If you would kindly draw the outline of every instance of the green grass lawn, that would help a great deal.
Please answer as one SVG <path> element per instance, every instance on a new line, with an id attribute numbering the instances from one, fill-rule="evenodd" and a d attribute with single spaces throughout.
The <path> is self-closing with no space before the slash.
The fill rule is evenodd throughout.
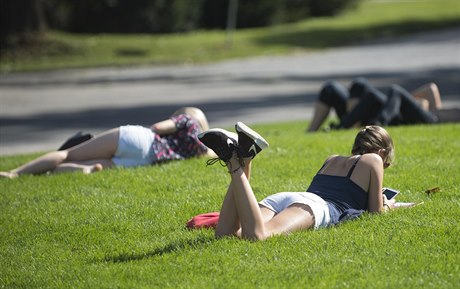
<path id="1" fill-rule="evenodd" d="M 396 148 L 396 163 L 386 171 L 384 185 L 402 190 L 398 201 L 414 201 L 425 203 L 412 209 L 394 211 L 384 215 L 366 215 L 359 219 L 336 227 L 315 231 L 305 231 L 260 242 L 243 241 L 233 238 L 214 240 L 212 230 L 187 230 L 184 223 L 195 214 L 219 210 L 229 179 L 226 170 L 218 165 L 206 168 L 204 159 L 196 159 L 137 169 L 113 169 L 87 176 L 77 173 L 46 176 L 28 176 L 13 180 L 0 179 L 0 288 L 378 288 L 457 288 L 460 281 L 459 237 L 460 233 L 460 153 L 460 124 L 426 126 L 392 127 L 388 129 L 394 140 Z M 252 184 L 258 199 L 279 191 L 304 191 L 326 157 L 334 153 L 347 154 L 350 149 L 356 130 L 305 134 L 306 122 L 292 122 L 254 126 L 272 145 L 254 160 Z M 9 169 L 31 159 L 34 155 L 19 155 L 0 158 L 0 170 Z M 438 186 L 442 191 L 428 196 L 424 190 Z"/>
<path id="2" fill-rule="evenodd" d="M 227 35 L 225 31 L 200 31 L 167 35 L 134 34 L 130 35 L 113 35 L 101 34 L 95 35 L 73 34 L 58 32 L 50 32 L 46 39 L 27 49 L 19 49 L 1 52 L 0 72 L 5 73 L 19 71 L 42 70 L 65 68 L 129 65 L 154 64 L 191 64 L 216 61 L 225 59 L 302 52 L 354 44 L 364 41 L 454 26 L 460 24 L 460 5 L 458 0 L 383 1 L 365 0 L 357 8 L 348 11 L 339 16 L 310 19 L 296 23 L 263 28 L 238 30 L 232 37 L 232 46 L 227 45 Z"/>

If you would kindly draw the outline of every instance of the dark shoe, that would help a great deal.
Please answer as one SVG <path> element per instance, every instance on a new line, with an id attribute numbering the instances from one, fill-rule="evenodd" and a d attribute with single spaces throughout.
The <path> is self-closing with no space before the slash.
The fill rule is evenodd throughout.
<path id="1" fill-rule="evenodd" d="M 81 131 L 72 136 L 63 143 L 58 149 L 60 152 L 60 150 L 64 150 L 75 146 L 84 142 L 94 137 L 90 134 L 83 134 Z"/>
<path id="2" fill-rule="evenodd" d="M 213 150 L 220 159 L 226 163 L 230 160 L 232 156 L 234 151 L 238 151 L 238 142 L 233 138 L 232 133 L 222 129 L 216 128 L 215 129 L 211 129 L 204 132 L 198 135 L 199 140 L 209 148 Z"/>
<path id="3" fill-rule="evenodd" d="M 254 158 L 260 151 L 269 146 L 269 143 L 261 136 L 256 132 L 241 122 L 236 122 L 235 129 L 238 135 L 238 144 L 240 151 L 241 157 L 246 157 Z"/>

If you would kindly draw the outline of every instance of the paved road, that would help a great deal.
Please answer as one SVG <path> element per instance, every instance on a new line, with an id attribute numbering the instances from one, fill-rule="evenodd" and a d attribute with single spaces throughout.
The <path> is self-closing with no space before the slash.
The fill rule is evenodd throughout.
<path id="1" fill-rule="evenodd" d="M 149 124 L 166 117 L 178 107 L 188 105 L 201 107 L 208 115 L 212 126 L 231 127 L 238 119 L 250 123 L 311 119 L 312 105 L 323 82 L 329 79 L 335 79 L 347 83 L 356 76 L 365 76 L 380 88 L 397 82 L 406 88 L 412 89 L 428 81 L 435 81 L 440 86 L 446 106 L 460 106 L 460 28 L 445 30 L 348 47 L 333 49 L 311 54 L 301 53 L 288 56 L 262 57 L 195 66 L 161 66 L 126 68 L 111 68 L 0 75 L 0 155 L 56 149 L 69 136 L 79 130 L 95 133 L 123 124 Z"/>

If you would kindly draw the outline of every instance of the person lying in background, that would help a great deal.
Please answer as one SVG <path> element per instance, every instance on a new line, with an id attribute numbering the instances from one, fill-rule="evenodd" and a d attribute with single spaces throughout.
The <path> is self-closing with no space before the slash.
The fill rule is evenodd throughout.
<path id="1" fill-rule="evenodd" d="M 411 93 L 400 86 L 395 84 L 391 86 L 386 94 L 372 85 L 364 78 L 357 78 L 351 84 L 349 90 L 343 85 L 336 81 L 329 81 L 322 87 L 317 101 L 314 107 L 314 116 L 307 130 L 309 132 L 317 131 L 321 126 L 328 116 L 331 109 L 333 107 L 340 121 L 339 124 L 331 126 L 334 128 L 340 129 L 370 125 L 378 125 L 383 126 L 413 124 L 430 124 L 446 122 L 456 122 L 460 121 L 460 109 L 456 108 L 450 109 L 443 109 L 441 98 L 437 85 L 433 83 L 429 83 L 420 87 Z"/>
<path id="2" fill-rule="evenodd" d="M 206 116 L 200 109 L 193 107 L 185 107 L 178 110 L 168 119 L 156 123 L 148 127 L 133 125 L 122 126 L 105 131 L 82 143 L 67 149 L 50 152 L 12 170 L 0 173 L 0 177 L 15 178 L 21 175 L 28 174 L 56 173 L 74 171 L 80 171 L 87 174 L 113 167 L 132 167 L 156 164 L 174 160 L 180 160 L 205 155 L 215 155 L 208 148 L 199 141 L 198 134 L 209 128 Z"/>

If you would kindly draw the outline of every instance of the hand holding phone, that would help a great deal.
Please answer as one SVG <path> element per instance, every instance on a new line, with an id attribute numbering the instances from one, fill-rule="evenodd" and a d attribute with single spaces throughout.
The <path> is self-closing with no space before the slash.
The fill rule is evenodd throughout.
<path id="1" fill-rule="evenodd" d="M 391 200 L 391 199 L 395 198 L 395 196 L 399 194 L 399 191 L 394 189 L 388 188 L 383 188 L 383 192 L 382 193 L 386 196 L 387 200 Z"/>

